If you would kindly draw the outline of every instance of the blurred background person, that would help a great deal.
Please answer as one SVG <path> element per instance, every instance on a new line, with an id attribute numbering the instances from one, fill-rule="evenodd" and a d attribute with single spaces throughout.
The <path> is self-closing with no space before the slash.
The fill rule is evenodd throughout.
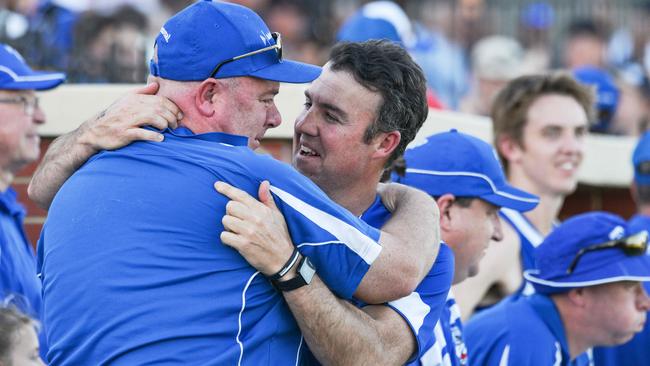
<path id="1" fill-rule="evenodd" d="M 494 98 L 509 81 L 520 75 L 522 71 L 524 51 L 515 39 L 503 36 L 489 36 L 480 40 L 474 47 L 472 51 L 472 89 L 469 95 L 464 98 L 460 108 L 461 112 L 485 116 L 489 115 Z"/>

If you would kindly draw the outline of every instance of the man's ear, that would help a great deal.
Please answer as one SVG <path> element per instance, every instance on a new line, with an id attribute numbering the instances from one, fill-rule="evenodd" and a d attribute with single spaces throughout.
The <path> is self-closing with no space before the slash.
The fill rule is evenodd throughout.
<path id="1" fill-rule="evenodd" d="M 375 138 L 373 142 L 376 146 L 376 150 L 373 156 L 377 158 L 383 159 L 387 159 L 395 150 L 398 146 L 401 140 L 401 136 L 400 132 L 395 130 L 390 132 L 381 133 Z"/>
<path id="2" fill-rule="evenodd" d="M 497 148 L 501 155 L 509 162 L 516 162 L 520 159 L 523 149 L 521 145 L 510 136 L 505 135 L 498 138 L 496 142 Z"/>
<path id="3" fill-rule="evenodd" d="M 208 78 L 202 82 L 198 88 L 195 96 L 194 97 L 194 102 L 197 110 L 203 117 L 212 117 L 215 113 L 215 104 L 219 102 L 220 98 L 215 97 L 222 93 L 225 87 L 224 83 L 214 78 Z"/>
<path id="4" fill-rule="evenodd" d="M 572 304 L 579 307 L 584 307 L 586 303 L 586 298 L 587 292 L 590 290 L 587 288 L 576 288 L 571 290 L 567 293 L 567 297 Z"/>
<path id="5" fill-rule="evenodd" d="M 436 200 L 440 213 L 440 228 L 442 232 L 448 232 L 452 230 L 454 226 L 453 220 L 453 216 L 451 211 L 456 197 L 452 194 L 444 194 Z"/>

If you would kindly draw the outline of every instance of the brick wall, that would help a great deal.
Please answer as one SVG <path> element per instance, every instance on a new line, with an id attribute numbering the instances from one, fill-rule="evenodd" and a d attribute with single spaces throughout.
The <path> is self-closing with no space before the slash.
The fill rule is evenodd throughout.
<path id="1" fill-rule="evenodd" d="M 564 219 L 575 214 L 592 210 L 604 210 L 617 213 L 627 218 L 633 214 L 635 209 L 628 189 L 620 188 L 599 187 L 580 185 L 575 193 L 568 197 L 559 218 Z M 34 162 L 18 173 L 12 185 L 17 192 L 20 200 L 27 208 L 28 215 L 25 222 L 25 227 L 28 238 L 34 246 L 39 238 L 42 225 L 48 212 L 41 209 L 28 199 L 26 191 L 29 181 L 38 162 Z M 262 149 L 276 158 L 287 162 L 291 161 L 291 141 L 284 139 L 267 139 L 262 142 Z M 44 138 L 41 143 L 41 153 L 45 152 L 52 138 Z"/>

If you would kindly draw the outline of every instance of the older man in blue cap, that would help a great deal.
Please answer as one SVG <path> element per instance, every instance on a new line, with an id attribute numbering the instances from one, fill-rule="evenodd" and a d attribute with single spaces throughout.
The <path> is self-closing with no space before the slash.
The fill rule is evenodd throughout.
<path id="1" fill-rule="evenodd" d="M 454 256 L 454 274 L 452 284 L 457 284 L 478 274 L 480 261 L 491 240 L 498 241 L 502 239 L 501 225 L 498 216 L 498 208 L 505 207 L 520 212 L 532 210 L 540 202 L 537 197 L 508 184 L 494 149 L 485 141 L 454 130 L 430 136 L 425 143 L 407 150 L 404 156 L 405 166 L 403 174 L 393 173 L 393 180 L 423 190 L 435 198 L 441 214 L 440 219 L 441 238 L 452 249 Z M 440 317 L 434 327 L 435 343 L 421 356 L 421 364 L 453 366 L 473 365 L 472 356 L 465 344 L 460 310 L 451 291 L 450 291 Z"/>
<path id="2" fill-rule="evenodd" d="M 600 211 L 576 216 L 564 222 L 546 238 L 536 251 L 536 269 L 526 271 L 523 276 L 535 286 L 536 294 L 502 303 L 475 316 L 466 327 L 468 346 L 474 365 L 500 365 L 535 366 L 540 365 L 579 366 L 590 365 L 589 348 L 600 345 L 615 345 L 624 343 L 643 328 L 650 305 L 650 300 L 641 282 L 650 281 L 650 258 L 646 253 L 648 237 L 648 231 L 634 232 L 621 217 Z"/>
<path id="3" fill-rule="evenodd" d="M 56 365 L 172 363 L 187 364 L 298 364 L 304 344 L 295 321 L 270 280 L 286 290 L 309 285 L 316 269 L 325 283 L 339 296 L 349 299 L 353 293 L 363 299 L 390 299 L 392 288 L 378 288 L 376 284 L 402 282 L 394 261 L 374 264 L 376 258 L 382 259 L 410 233 L 379 232 L 329 200 L 313 183 L 286 165 L 252 153 L 267 129 L 277 126 L 281 119 L 273 101 L 281 81 L 299 83 L 313 80 L 320 74 L 320 68 L 281 59 L 280 34 L 271 33 L 257 14 L 242 6 L 216 1 L 203 1 L 193 4 L 166 22 L 157 38 L 155 53 L 149 68 L 161 86 L 157 94 L 171 99 L 184 114 L 180 127 L 163 131 L 164 141 L 158 144 L 138 142 L 117 150 L 98 153 L 68 179 L 55 196 L 39 244 L 39 263 L 43 284 L 46 331 L 52 346 L 47 359 Z M 312 244 L 301 247 L 302 261 L 296 249 L 289 257 L 270 256 L 271 263 L 261 274 L 243 260 L 236 251 L 221 244 L 222 219 L 228 199 L 211 193 L 214 180 L 225 181 L 250 193 L 256 192 L 262 179 L 269 179 L 280 209 L 288 221 L 295 242 Z M 284 281 L 285 268 L 301 268 L 299 281 Z M 411 234 L 412 242 L 429 242 L 435 235 L 423 239 Z"/>
<path id="4" fill-rule="evenodd" d="M 53 89 L 66 79 L 63 73 L 34 71 L 25 62 L 21 55 L 8 45 L 0 44 L 0 299 L 15 304 L 32 317 L 40 319 L 41 303 L 41 284 L 36 275 L 36 263 L 33 250 L 23 231 L 24 207 L 16 200 L 16 193 L 10 186 L 16 173 L 28 164 L 38 159 L 40 150 L 40 140 L 37 130 L 38 125 L 45 123 L 45 116 L 39 105 L 35 91 Z"/>
<path id="5" fill-rule="evenodd" d="M 628 222 L 630 232 L 637 232 L 645 230 L 650 231 L 650 132 L 645 132 L 639 140 L 635 148 L 632 159 L 634 170 L 634 180 L 631 187 L 632 196 L 637 206 L 637 213 Z M 615 347 L 599 347 L 594 349 L 594 361 L 596 366 L 641 365 L 650 361 L 650 323 L 646 322 L 644 329 L 640 333 L 636 334 L 632 340 L 622 345 Z M 650 283 L 644 283 L 646 291 L 650 292 Z"/>

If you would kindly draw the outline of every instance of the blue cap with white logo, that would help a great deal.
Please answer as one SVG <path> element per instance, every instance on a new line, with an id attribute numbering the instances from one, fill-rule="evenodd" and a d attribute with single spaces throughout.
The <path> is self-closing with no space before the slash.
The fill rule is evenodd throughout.
<path id="1" fill-rule="evenodd" d="M 513 187 L 507 183 L 504 173 L 495 151 L 489 144 L 477 138 L 452 129 L 448 132 L 436 134 L 428 137 L 426 143 L 411 147 L 405 151 L 406 172 L 403 177 L 393 173 L 393 180 L 397 182 L 423 190 L 433 196 L 440 196 L 446 194 L 452 194 L 459 197 L 476 197 L 500 207 L 505 207 L 520 211 L 527 211 L 536 207 L 540 198 Z"/>
<path id="2" fill-rule="evenodd" d="M 565 292 L 571 289 L 622 281 L 650 281 L 650 257 L 647 253 L 647 232 L 629 233 L 626 221 L 614 214 L 603 212 L 590 212 L 569 218 L 550 233 L 535 251 L 536 269 L 526 271 L 523 276 L 534 285 L 536 292 L 547 294 Z M 640 235 L 642 242 L 629 239 Z"/>
<path id="3" fill-rule="evenodd" d="M 643 134 L 638 141 L 633 153 L 632 161 L 634 169 L 634 178 L 636 183 L 640 185 L 650 185 L 650 131 Z"/>
<path id="4" fill-rule="evenodd" d="M 5 44 L 0 43 L 0 89 L 7 90 L 47 90 L 55 87 L 65 81 L 65 74 L 57 72 L 35 71 L 30 68 L 20 54 L 13 48 Z"/>
<path id="5" fill-rule="evenodd" d="M 268 80 L 293 83 L 304 83 L 313 81 L 320 75 L 321 67 L 282 59 L 281 42 L 277 34 L 272 34 L 262 19 L 255 12 L 243 6 L 219 1 L 202 0 L 189 6 L 171 18 L 165 23 L 156 39 L 156 52 L 150 63 L 151 74 L 167 79 L 182 81 L 201 81 L 210 77 L 221 78 L 248 76 Z M 216 72 L 217 65 L 221 65 Z"/>

